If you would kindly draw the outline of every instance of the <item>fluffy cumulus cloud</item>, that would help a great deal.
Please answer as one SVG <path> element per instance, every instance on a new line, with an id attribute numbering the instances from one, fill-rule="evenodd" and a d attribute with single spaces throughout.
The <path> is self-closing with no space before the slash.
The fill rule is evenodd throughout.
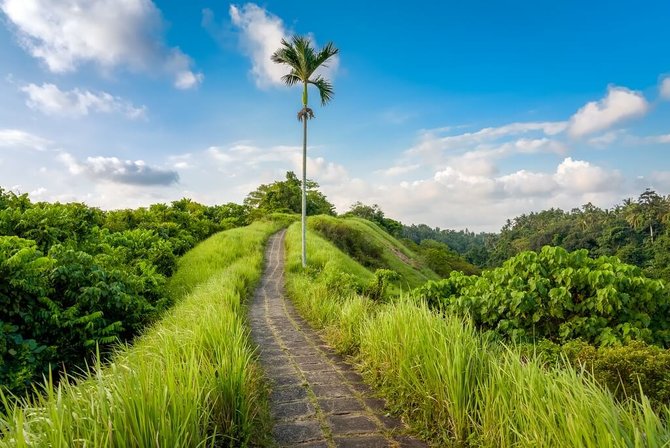
<path id="1" fill-rule="evenodd" d="M 79 161 L 69 153 L 62 153 L 58 157 L 72 175 L 85 175 L 92 179 L 114 183 L 138 186 L 168 186 L 179 182 L 179 176 L 176 171 L 149 166 L 143 161 L 122 160 L 115 157 L 89 157 L 82 161 Z"/>
<path id="2" fill-rule="evenodd" d="M 503 192 L 507 195 L 511 197 L 517 196 L 522 197 L 547 196 L 556 190 L 557 184 L 553 175 L 546 173 L 531 172 L 526 170 L 519 170 L 519 171 L 499 177 L 497 180 Z"/>
<path id="3" fill-rule="evenodd" d="M 282 19 L 263 8 L 253 3 L 248 3 L 241 6 L 231 4 L 229 10 L 230 19 L 235 27 L 239 30 L 241 42 L 243 49 L 251 60 L 252 66 L 251 73 L 258 87 L 265 88 L 275 85 L 282 85 L 281 77 L 289 71 L 285 66 L 272 62 L 271 55 L 280 47 L 282 39 L 289 39 L 292 32 L 286 28 Z M 331 78 L 339 65 L 339 59 L 336 55 L 329 63 L 327 67 L 322 67 L 318 73 Z M 212 22 L 211 10 L 204 10 L 203 22 Z M 314 37 L 310 36 L 313 43 L 317 45 Z"/>
<path id="4" fill-rule="evenodd" d="M 623 183 L 623 178 L 618 171 L 609 171 L 585 161 L 575 160 L 568 157 L 558 166 L 554 178 L 558 185 L 562 187 L 565 191 L 572 191 L 580 193 L 596 193 L 605 191 L 616 190 Z"/>
<path id="5" fill-rule="evenodd" d="M 0 129 L 0 148 L 27 149 L 39 150 L 40 151 L 45 150 L 51 142 L 50 141 L 22 130 L 14 129 Z"/>
<path id="6" fill-rule="evenodd" d="M 230 5 L 229 13 L 232 23 L 241 31 L 241 40 L 244 50 L 251 59 L 252 63 L 251 73 L 259 87 L 267 87 L 271 85 L 280 85 L 282 76 L 288 73 L 288 69 L 271 61 L 271 55 L 279 48 L 282 39 L 287 38 L 287 32 L 281 19 L 264 9 L 252 3 L 248 3 L 242 6 Z"/>
<path id="7" fill-rule="evenodd" d="M 641 93 L 630 90 L 622 87 L 610 86 L 606 96 L 599 101 L 594 101 L 588 103 L 580 109 L 571 117 L 568 132 L 573 137 L 582 137 L 586 135 L 605 130 L 625 120 L 644 115 L 649 110 L 649 104 Z"/>
<path id="8" fill-rule="evenodd" d="M 27 95 L 26 105 L 47 115 L 57 115 L 78 117 L 88 115 L 95 112 L 102 113 L 120 113 L 131 119 L 146 118 L 146 106 L 137 107 L 129 102 L 105 92 L 92 92 L 87 90 L 75 89 L 68 91 L 64 91 L 54 84 L 45 83 L 41 85 L 27 84 L 20 89 Z"/>
<path id="9" fill-rule="evenodd" d="M 660 94 L 661 98 L 668 100 L 670 100 L 670 76 L 666 76 L 661 80 L 660 89 Z"/>
<path id="10" fill-rule="evenodd" d="M 468 174 L 450 166 L 435 172 L 432 177 L 411 181 L 404 181 L 397 184 L 369 184 L 359 189 L 366 192 L 366 196 L 362 196 L 366 202 L 377 202 L 390 216 L 398 218 L 405 222 L 423 223 L 444 228 L 459 228 L 468 227 L 473 230 L 497 231 L 506 219 L 531 211 L 554 207 L 573 208 L 591 201 L 600 206 L 610 206 L 618 202 L 628 192 L 622 176 L 617 170 L 609 170 L 582 160 L 577 160 L 567 157 L 558 164 L 553 171 L 539 171 L 519 170 L 508 174 L 487 176 Z"/>
<path id="11" fill-rule="evenodd" d="M 49 70 L 55 73 L 74 72 L 81 64 L 92 63 L 106 69 L 122 66 L 135 70 L 160 70 L 173 76 L 176 88 L 192 88 L 202 81 L 202 74 L 192 71 L 193 60 L 178 48 L 171 48 L 165 44 L 163 37 L 164 24 L 160 11 L 151 0 L 0 0 L 0 9 L 13 25 L 20 43 L 32 56 L 43 61 Z"/>

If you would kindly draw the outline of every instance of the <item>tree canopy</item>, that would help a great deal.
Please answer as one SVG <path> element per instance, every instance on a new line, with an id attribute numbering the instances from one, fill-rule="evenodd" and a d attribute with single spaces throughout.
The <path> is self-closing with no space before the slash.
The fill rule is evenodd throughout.
<path id="1" fill-rule="evenodd" d="M 257 218 L 270 213 L 301 213 L 301 193 L 302 183 L 293 171 L 287 171 L 285 180 L 261 185 L 255 190 L 249 193 L 243 202 L 251 211 L 252 218 Z M 319 184 L 309 178 L 306 183 L 307 197 L 307 215 L 317 215 L 322 214 L 335 215 L 334 205 L 328 201 L 324 194 L 318 190 Z"/>

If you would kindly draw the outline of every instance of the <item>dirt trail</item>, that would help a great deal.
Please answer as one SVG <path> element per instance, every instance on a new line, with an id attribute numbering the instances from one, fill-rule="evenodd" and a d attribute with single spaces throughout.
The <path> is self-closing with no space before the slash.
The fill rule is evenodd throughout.
<path id="1" fill-rule="evenodd" d="M 260 285 L 256 292 L 249 312 L 253 338 L 259 347 L 260 360 L 272 385 L 271 408 L 274 421 L 273 436 L 278 445 L 284 447 L 426 447 L 424 443 L 403 435 L 405 428 L 399 420 L 384 414 L 384 401 L 374 397 L 359 375 L 335 353 L 297 313 L 292 305 L 285 297 L 283 289 L 284 277 L 284 229 L 269 240 L 266 252 L 266 265 Z"/>

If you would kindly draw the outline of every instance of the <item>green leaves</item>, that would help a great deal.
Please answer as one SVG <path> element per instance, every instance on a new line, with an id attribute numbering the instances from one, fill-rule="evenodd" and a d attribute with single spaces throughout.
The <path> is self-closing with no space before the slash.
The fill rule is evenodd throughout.
<path id="1" fill-rule="evenodd" d="M 119 341 L 129 341 L 173 303 L 166 289 L 166 278 L 175 271 L 178 257 L 203 239 L 221 229 L 247 224 L 249 208 L 236 204 L 208 207 L 186 199 L 135 210 L 121 210 L 106 212 L 80 204 L 32 204 L 26 196 L 18 196 L 0 189 L 0 330 L 0 385 L 17 394 L 30 390 L 30 382 L 40 378 L 54 368 L 82 366 L 98 344 L 104 350 Z"/>
<path id="2" fill-rule="evenodd" d="M 306 107 L 308 103 L 306 95 L 307 84 L 314 85 L 318 89 L 322 105 L 326 105 L 332 98 L 334 93 L 332 83 L 320 75 L 313 77 L 313 75 L 319 67 L 325 67 L 339 51 L 332 42 L 327 43 L 324 47 L 317 52 L 312 45 L 310 37 L 295 35 L 289 41 L 282 39 L 280 48 L 271 56 L 271 60 L 276 63 L 286 65 L 290 68 L 290 72 L 281 78 L 289 87 L 298 84 L 304 84 L 305 90 L 303 97 L 303 106 Z"/>
<path id="3" fill-rule="evenodd" d="M 570 252 L 558 247 L 545 247 L 539 252 L 523 252 L 507 261 L 499 268 L 484 272 L 481 277 L 469 277 L 454 273 L 446 280 L 428 283 L 414 292 L 432 307 L 451 310 L 459 314 L 471 316 L 476 324 L 485 330 L 493 330 L 510 339 L 544 338 L 564 342 L 577 337 L 601 345 L 611 345 L 634 340 L 640 340 L 669 347 L 670 325 L 667 320 L 670 310 L 670 291 L 662 282 L 644 277 L 639 268 L 622 263 L 614 257 L 589 258 L 586 250 Z"/>

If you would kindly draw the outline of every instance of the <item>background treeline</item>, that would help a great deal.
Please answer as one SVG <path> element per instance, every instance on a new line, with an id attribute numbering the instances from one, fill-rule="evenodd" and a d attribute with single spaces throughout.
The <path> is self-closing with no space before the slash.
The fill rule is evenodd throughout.
<path id="1" fill-rule="evenodd" d="M 628 199 L 611 209 L 602 209 L 590 204 L 567 211 L 553 209 L 525 214 L 507 221 L 499 234 L 433 229 L 425 225 L 403 226 L 401 235 L 418 243 L 427 239 L 443 242 L 470 262 L 482 268 L 499 266 L 508 259 L 524 251 L 539 251 L 546 245 L 562 247 L 569 251 L 586 249 L 592 257 L 604 255 L 617 257 L 622 261 L 642 268 L 646 276 L 670 281 L 670 195 L 662 196 L 651 190 L 645 190 L 636 200 Z"/>
<path id="2" fill-rule="evenodd" d="M 175 270 L 177 258 L 205 238 L 217 231 L 247 223 L 248 208 L 234 204 L 208 207 L 187 199 L 133 210 L 104 211 L 78 203 L 32 203 L 25 194 L 19 195 L 0 189 L 0 383 L 13 393 L 20 394 L 27 390 L 33 380 L 40 378 L 51 370 L 64 368 L 71 371 L 84 364 L 87 353 L 92 354 L 98 345 L 103 352 L 112 344 L 129 340 L 171 304 L 172 300 L 166 289 L 166 279 Z"/>

